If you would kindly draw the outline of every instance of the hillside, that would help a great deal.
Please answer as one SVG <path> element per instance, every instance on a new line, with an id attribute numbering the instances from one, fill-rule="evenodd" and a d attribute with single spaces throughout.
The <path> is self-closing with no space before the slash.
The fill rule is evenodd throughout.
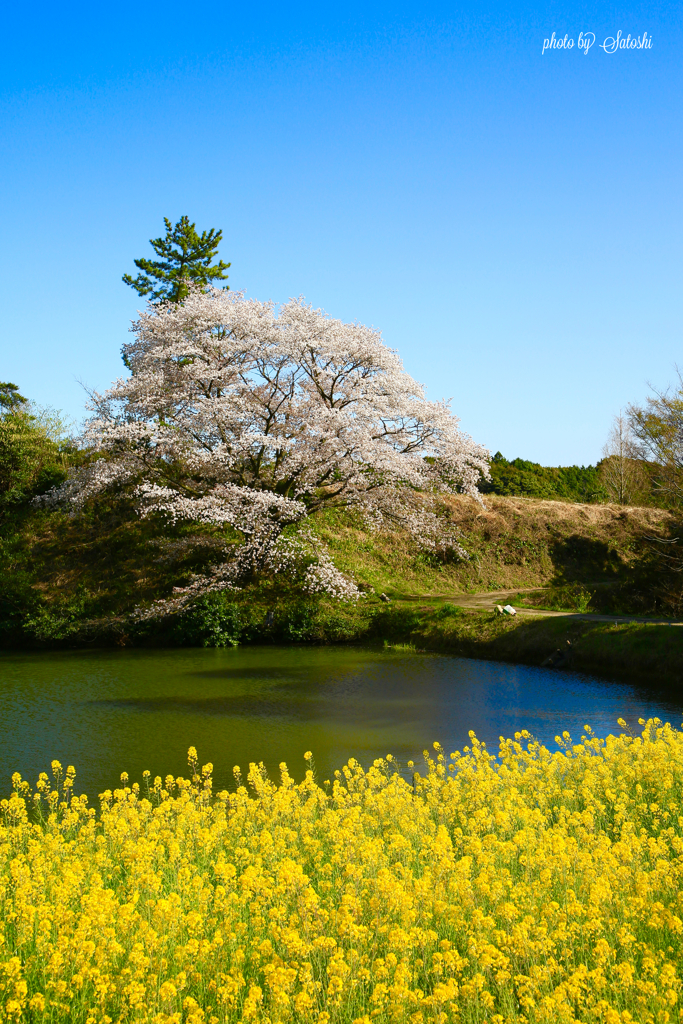
<path id="1" fill-rule="evenodd" d="M 463 495 L 444 500 L 444 514 L 459 527 L 469 560 L 443 559 L 419 551 L 409 535 L 398 532 L 372 533 L 353 513 L 320 513 L 312 522 L 341 569 L 353 574 L 368 596 L 355 608 L 294 593 L 280 580 L 264 580 L 237 594 L 208 600 L 228 603 L 244 624 L 238 639 L 258 639 L 266 616 L 276 622 L 298 619 L 344 622 L 340 636 L 363 635 L 383 592 L 395 601 L 443 598 L 459 593 L 519 588 L 549 588 L 542 596 L 548 606 L 664 614 L 675 610 L 665 591 L 653 537 L 670 538 L 676 523 L 669 513 L 655 509 L 569 503 L 488 495 L 483 506 Z M 176 620 L 134 628 L 128 617 L 135 607 L 170 593 L 174 586 L 181 586 L 202 566 L 216 558 L 227 541 L 218 531 L 167 527 L 162 520 L 139 520 L 129 506 L 100 501 L 74 519 L 59 512 L 34 511 L 28 505 L 3 524 L 0 604 L 3 645 L 99 642 L 196 642 L 196 635 Z M 335 633 L 292 626 L 282 626 L 286 639 L 334 638 Z"/>
<path id="2" fill-rule="evenodd" d="M 595 601 L 606 611 L 610 600 L 622 602 L 618 610 L 664 612 L 662 593 L 654 591 L 660 569 L 651 537 L 670 538 L 677 527 L 671 514 L 663 510 L 485 495 L 484 506 L 462 495 L 443 501 L 451 518 L 462 531 L 463 543 L 470 555 L 469 561 L 442 562 L 416 551 L 407 536 L 400 534 L 370 534 L 350 517 L 335 515 L 319 520 L 319 529 L 339 565 L 376 590 L 397 597 L 533 587 L 582 588 L 595 590 Z"/>

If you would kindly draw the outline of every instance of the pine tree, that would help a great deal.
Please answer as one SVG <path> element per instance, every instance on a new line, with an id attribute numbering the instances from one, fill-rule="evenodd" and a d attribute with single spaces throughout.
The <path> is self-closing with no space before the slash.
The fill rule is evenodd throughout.
<path id="1" fill-rule="evenodd" d="M 187 294 L 189 281 L 203 286 L 227 278 L 226 270 L 232 265 L 220 260 L 212 265 L 222 238 L 222 231 L 213 229 L 198 234 L 194 223 L 190 223 L 188 216 L 182 216 L 174 228 L 168 218 L 164 218 L 167 236 L 149 240 L 159 260 L 141 258 L 134 261 L 137 268 L 142 272 L 135 278 L 125 273 L 122 279 L 142 296 L 149 296 L 152 301 L 166 300 L 179 303 Z"/>

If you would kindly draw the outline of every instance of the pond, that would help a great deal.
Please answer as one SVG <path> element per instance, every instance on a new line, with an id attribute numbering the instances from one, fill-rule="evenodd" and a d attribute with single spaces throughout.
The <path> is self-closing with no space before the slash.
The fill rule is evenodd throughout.
<path id="1" fill-rule="evenodd" d="M 14 770 L 33 783 L 54 757 L 77 768 L 76 793 L 87 792 L 92 802 L 103 789 L 115 787 L 124 769 L 135 782 L 146 768 L 154 775 L 187 774 L 187 747 L 196 745 L 201 763 L 213 762 L 216 788 L 233 788 L 232 766 L 263 761 L 276 779 L 279 762 L 286 761 L 294 778 L 303 777 L 305 750 L 313 751 L 319 780 L 327 779 L 352 756 L 366 766 L 375 758 L 391 752 L 403 765 L 410 757 L 419 762 L 422 750 L 438 739 L 448 753 L 467 744 L 470 729 L 495 752 L 499 738 L 525 728 L 541 741 L 554 747 L 554 736 L 567 728 L 577 741 L 586 722 L 600 735 L 621 731 L 616 720 L 623 717 L 636 732 L 639 718 L 658 716 L 678 727 L 683 716 L 680 688 L 648 687 L 596 679 L 582 674 L 453 657 L 346 647 L 242 647 L 232 650 L 188 649 L 12 653 L 0 655 L 0 793 L 7 794 Z"/>

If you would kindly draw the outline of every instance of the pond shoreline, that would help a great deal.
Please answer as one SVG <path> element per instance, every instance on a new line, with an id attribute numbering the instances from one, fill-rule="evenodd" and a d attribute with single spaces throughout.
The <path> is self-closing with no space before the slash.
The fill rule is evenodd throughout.
<path id="1" fill-rule="evenodd" d="M 373 641 L 352 645 L 245 645 L 234 648 L 118 648 L 4 653 L 0 659 L 0 776 L 7 789 L 14 772 L 33 780 L 55 760 L 76 767 L 78 793 L 100 794 L 118 787 L 121 770 L 142 785 L 144 770 L 163 777 L 181 775 L 189 747 L 199 750 L 202 764 L 212 762 L 217 789 L 234 789 L 236 764 L 245 779 L 251 763 L 263 762 L 272 779 L 278 778 L 282 762 L 300 779 L 308 768 L 303 752 L 312 750 L 319 779 L 324 780 L 351 756 L 366 766 L 390 753 L 398 766 L 421 762 L 422 752 L 437 741 L 450 751 L 465 749 L 473 732 L 494 752 L 500 737 L 525 729 L 546 746 L 565 730 L 577 738 L 587 722 L 597 735 L 608 736 L 622 719 L 636 732 L 639 719 L 657 718 L 677 724 L 683 715 L 681 688 L 652 678 L 646 683 L 467 657 L 448 651 L 419 652 L 414 646 Z"/>
<path id="2" fill-rule="evenodd" d="M 466 609 L 447 602 L 418 606 L 414 602 L 399 601 L 379 608 L 371 606 L 349 617 L 340 635 L 339 623 L 321 618 L 310 636 L 287 637 L 265 624 L 240 640 L 239 646 L 267 645 L 314 646 L 372 644 L 407 645 L 418 651 L 447 654 L 474 659 L 580 671 L 608 678 L 636 678 L 642 681 L 676 681 L 683 676 L 683 629 L 659 623 L 594 621 L 575 615 L 551 617 L 529 614 L 512 618 L 477 609 Z M 30 651 L 127 648 L 185 649 L 196 645 L 179 644 L 167 633 L 144 635 L 127 634 L 124 620 L 101 623 L 92 636 L 80 635 L 57 642 L 18 644 L 3 649 Z"/>
<path id="3" fill-rule="evenodd" d="M 485 611 L 460 609 L 457 615 L 445 615 L 443 607 L 413 609 L 408 616 L 404 608 L 383 615 L 380 637 L 391 644 L 410 644 L 420 651 L 460 656 L 475 659 L 583 672 L 609 679 L 626 679 L 644 682 L 677 682 L 683 675 L 683 629 L 659 623 L 594 621 L 576 614 L 552 617 L 527 615 L 512 618 Z"/>
<path id="4" fill-rule="evenodd" d="M 472 658 L 583 672 L 602 677 L 658 682 L 679 680 L 683 675 L 683 629 L 660 624 L 628 622 L 597 622 L 571 616 L 554 618 L 526 616 L 522 619 L 493 619 L 484 613 L 470 613 L 472 618 L 463 622 L 458 629 L 443 629 L 436 623 L 427 621 L 404 638 L 420 649 L 437 653 L 449 653 Z"/>

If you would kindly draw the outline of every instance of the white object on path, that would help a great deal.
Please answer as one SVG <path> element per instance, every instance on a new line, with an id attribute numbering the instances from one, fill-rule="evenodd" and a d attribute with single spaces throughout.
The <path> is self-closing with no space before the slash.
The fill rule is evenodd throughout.
<path id="1" fill-rule="evenodd" d="M 514 607 L 509 604 L 503 607 L 503 612 L 509 615 L 515 616 L 517 613 Z"/>

